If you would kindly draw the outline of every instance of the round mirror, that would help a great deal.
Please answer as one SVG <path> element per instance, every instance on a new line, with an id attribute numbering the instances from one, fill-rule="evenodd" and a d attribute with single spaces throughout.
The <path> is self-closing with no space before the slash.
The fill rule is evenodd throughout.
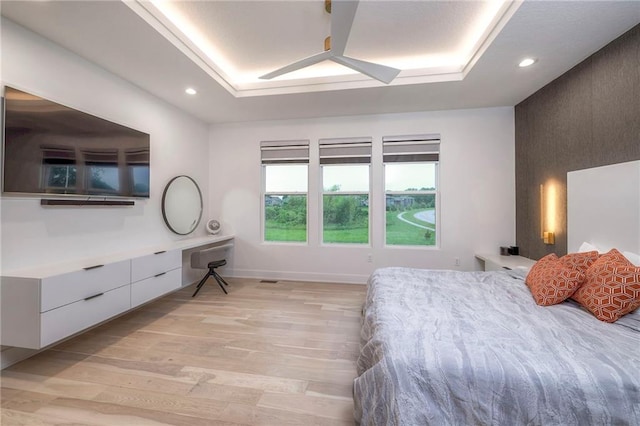
<path id="1" fill-rule="evenodd" d="M 175 233 L 181 235 L 186 235 L 194 231 L 198 225 L 202 217 L 203 203 L 201 192 L 196 182 L 190 177 L 185 175 L 181 175 L 173 178 L 164 189 L 162 201 L 162 211 L 164 220 L 169 229 Z"/>

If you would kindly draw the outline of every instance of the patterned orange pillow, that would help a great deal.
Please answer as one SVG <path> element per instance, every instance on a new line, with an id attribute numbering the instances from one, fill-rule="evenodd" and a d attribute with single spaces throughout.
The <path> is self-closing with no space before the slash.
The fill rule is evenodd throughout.
<path id="1" fill-rule="evenodd" d="M 559 260 L 562 264 L 572 269 L 576 269 L 581 272 L 586 273 L 587 269 L 598 259 L 599 255 L 597 251 L 587 251 L 589 252 L 572 253 L 562 256 Z"/>
<path id="2" fill-rule="evenodd" d="M 584 273 L 578 269 L 573 269 L 567 266 L 555 254 L 551 254 L 544 257 L 534 264 L 526 278 L 525 282 L 529 288 L 536 303 L 542 306 L 548 306 L 560 303 L 570 297 L 582 283 L 584 279 Z"/>
<path id="3" fill-rule="evenodd" d="M 585 283 L 575 293 L 572 298 L 594 314 L 599 320 L 607 322 L 614 322 L 624 315 L 640 307 L 640 267 L 636 267 L 632 264 L 616 249 L 612 249 L 608 253 L 601 255 L 597 261 L 587 270 Z"/>

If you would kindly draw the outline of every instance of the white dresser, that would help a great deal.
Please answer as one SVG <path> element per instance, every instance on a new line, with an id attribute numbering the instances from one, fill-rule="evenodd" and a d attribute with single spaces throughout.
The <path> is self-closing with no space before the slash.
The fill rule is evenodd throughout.
<path id="1" fill-rule="evenodd" d="M 2 277 L 2 345 L 38 349 L 130 309 L 131 305 L 130 285 L 131 281 L 131 262 L 128 260 L 107 264 L 94 265 L 70 272 L 31 277 Z"/>
<path id="2" fill-rule="evenodd" d="M 234 236 L 220 236 L 178 241 L 159 248 L 118 254 L 98 259 L 87 259 L 62 265 L 51 265 L 13 273 L 3 273 L 1 284 L 1 345 L 33 349 L 40 349 L 45 347 L 182 287 L 183 250 L 212 245 L 232 240 Z"/>
<path id="3" fill-rule="evenodd" d="M 182 250 L 172 250 L 170 251 L 162 251 L 149 255 L 137 258 L 131 259 L 131 308 L 136 307 L 144 303 L 181 287 L 182 255 Z"/>

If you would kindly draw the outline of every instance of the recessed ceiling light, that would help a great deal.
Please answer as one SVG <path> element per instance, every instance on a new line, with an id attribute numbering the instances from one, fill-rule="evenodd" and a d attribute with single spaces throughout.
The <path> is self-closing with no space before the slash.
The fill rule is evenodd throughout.
<path id="1" fill-rule="evenodd" d="M 197 94 L 197 91 L 194 89 L 190 87 L 186 89 L 185 88 L 185 93 L 190 94 L 188 95 L 193 95 Z"/>
<path id="2" fill-rule="evenodd" d="M 530 58 L 525 58 L 519 63 L 519 67 L 527 67 L 535 63 L 536 61 L 536 59 Z"/>

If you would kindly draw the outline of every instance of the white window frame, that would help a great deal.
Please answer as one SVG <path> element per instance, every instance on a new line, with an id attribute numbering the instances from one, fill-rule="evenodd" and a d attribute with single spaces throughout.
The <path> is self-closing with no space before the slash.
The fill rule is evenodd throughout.
<path id="1" fill-rule="evenodd" d="M 372 221 L 372 171 L 371 156 L 372 158 L 372 137 L 349 137 L 347 138 L 342 138 L 320 139 L 318 143 L 319 147 L 319 171 L 320 175 L 319 184 L 321 191 L 319 191 L 320 198 L 319 203 L 319 241 L 321 246 L 364 247 L 371 247 L 372 241 L 372 233 L 371 231 Z M 367 195 L 369 202 L 367 220 L 368 224 L 367 243 L 332 243 L 324 241 L 324 194 L 333 195 Z M 369 170 L 368 177 L 368 191 L 348 191 L 333 192 L 324 190 L 324 166 L 339 166 L 341 165 L 348 166 L 367 165 Z"/>
<path id="2" fill-rule="evenodd" d="M 428 250 L 440 249 L 442 240 L 441 227 L 440 176 L 441 155 L 440 150 L 441 141 L 439 134 L 427 134 L 423 135 L 394 136 L 383 137 L 383 185 L 382 190 L 384 201 L 381 209 L 384 226 L 383 234 L 384 248 L 392 248 Z M 435 245 L 411 245 L 387 244 L 386 213 L 386 199 L 387 195 L 429 195 L 433 194 L 435 198 L 435 215 L 436 219 L 435 228 Z M 387 173 L 386 166 L 389 164 L 435 164 L 435 190 L 415 191 L 386 191 L 386 185 Z M 415 158 L 415 161 L 384 161 L 385 154 L 392 154 L 397 152 L 400 155 L 407 155 L 407 158 Z M 407 148 L 403 149 L 395 150 L 391 153 L 386 152 L 385 145 L 393 145 L 394 141 L 399 144 L 407 143 Z M 419 160 L 420 156 L 430 157 L 435 154 L 436 160 Z M 437 146 L 437 150 L 430 152 L 429 144 L 433 147 Z M 415 150 L 409 147 L 411 143 L 415 143 Z"/>
<path id="3" fill-rule="evenodd" d="M 372 168 L 371 164 L 366 164 L 368 167 L 368 191 L 326 191 L 324 188 L 324 166 L 345 166 L 366 165 L 361 163 L 342 163 L 340 164 L 330 164 L 320 165 L 320 177 L 319 181 L 321 187 L 319 204 L 320 208 L 320 221 L 319 232 L 320 230 L 319 240 L 321 245 L 335 247 L 335 246 L 356 247 L 371 247 L 372 235 L 372 196 Z M 340 243 L 324 242 L 324 195 L 334 196 L 347 195 L 367 195 L 369 204 L 368 207 L 368 221 L 367 243 Z"/>
<path id="4" fill-rule="evenodd" d="M 294 140 L 292 141 L 261 141 L 261 208 L 260 218 L 261 244 L 288 245 L 309 245 L 309 142 L 308 140 Z M 306 220 L 305 241 L 274 241 L 266 240 L 266 210 L 265 201 L 267 196 L 298 196 L 302 195 L 306 196 Z M 281 191 L 275 192 L 266 190 L 266 167 L 271 165 L 277 165 L 284 166 L 288 165 L 305 166 L 307 170 L 306 192 L 296 191 Z M 274 155 L 279 149 L 283 156 Z"/>

